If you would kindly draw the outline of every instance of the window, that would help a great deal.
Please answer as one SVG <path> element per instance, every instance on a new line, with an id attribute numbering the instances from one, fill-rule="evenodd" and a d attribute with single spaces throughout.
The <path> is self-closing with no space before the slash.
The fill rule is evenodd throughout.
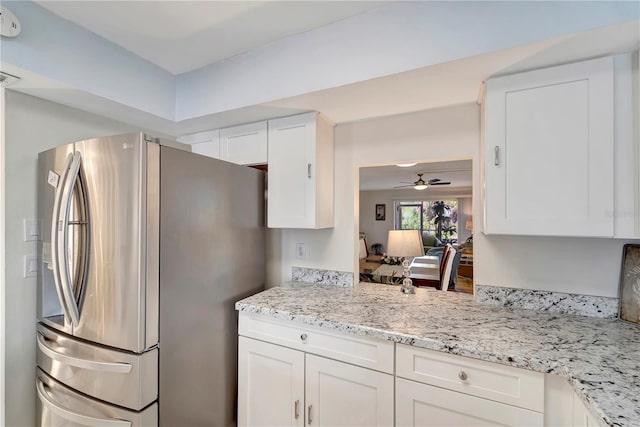
<path id="1" fill-rule="evenodd" d="M 416 229 L 434 235 L 443 243 L 457 243 L 458 236 L 457 231 L 458 199 L 453 200 L 433 201 L 395 201 L 395 208 L 396 212 L 395 219 L 395 229 Z"/>

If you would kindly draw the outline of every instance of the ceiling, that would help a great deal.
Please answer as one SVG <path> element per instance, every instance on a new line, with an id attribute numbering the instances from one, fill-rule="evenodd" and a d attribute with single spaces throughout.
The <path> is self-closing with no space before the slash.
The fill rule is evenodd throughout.
<path id="1" fill-rule="evenodd" d="M 59 1 L 41 0 L 36 2 L 50 11 L 107 39 L 174 74 L 181 74 L 267 44 L 279 39 L 316 28 L 360 14 L 388 3 L 384 1 L 275 1 L 271 0 L 251 1 Z"/>
<path id="2" fill-rule="evenodd" d="M 427 195 L 431 192 L 435 191 L 440 192 L 452 189 L 468 189 L 472 187 L 472 160 L 458 160 L 445 162 L 424 163 L 409 167 L 399 167 L 395 165 L 386 166 L 366 167 L 360 168 L 360 191 L 383 190 L 391 190 L 407 182 L 411 183 L 417 180 L 417 173 L 423 173 L 423 179 L 426 181 L 430 179 L 438 178 L 445 182 L 449 181 L 452 185 L 440 186 L 432 186 L 420 191 L 413 190 Z"/>

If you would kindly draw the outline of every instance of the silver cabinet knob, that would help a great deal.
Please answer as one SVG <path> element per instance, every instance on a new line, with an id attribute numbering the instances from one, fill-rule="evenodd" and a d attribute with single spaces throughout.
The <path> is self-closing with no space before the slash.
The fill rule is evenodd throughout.
<path id="1" fill-rule="evenodd" d="M 466 372 L 462 371 L 461 370 L 458 374 L 458 378 L 462 381 L 464 381 L 468 380 L 468 376 Z"/>
<path id="2" fill-rule="evenodd" d="M 304 333 L 300 335 L 300 337 L 301 341 L 305 342 L 307 339 L 307 334 Z"/>

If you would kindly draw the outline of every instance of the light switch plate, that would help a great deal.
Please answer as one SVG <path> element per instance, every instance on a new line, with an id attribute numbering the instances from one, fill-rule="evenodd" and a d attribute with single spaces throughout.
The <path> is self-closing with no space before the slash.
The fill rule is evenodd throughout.
<path id="1" fill-rule="evenodd" d="M 36 241 L 40 240 L 42 225 L 41 220 L 35 219 L 23 219 L 23 233 L 24 241 Z"/>
<path id="2" fill-rule="evenodd" d="M 25 255 L 24 258 L 24 277 L 37 277 L 40 273 L 40 262 L 41 258 L 36 255 Z"/>

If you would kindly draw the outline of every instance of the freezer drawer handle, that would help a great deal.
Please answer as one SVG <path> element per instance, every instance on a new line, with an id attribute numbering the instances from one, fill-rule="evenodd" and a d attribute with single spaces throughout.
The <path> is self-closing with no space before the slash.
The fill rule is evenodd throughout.
<path id="1" fill-rule="evenodd" d="M 83 359 L 70 356 L 57 352 L 46 345 L 44 336 L 39 333 L 37 335 L 37 343 L 40 350 L 46 355 L 52 359 L 65 364 L 85 369 L 104 372 L 119 373 L 130 373 L 132 369 L 132 365 L 128 363 L 110 362 L 100 362 Z"/>
<path id="2" fill-rule="evenodd" d="M 131 427 L 132 423 L 130 421 L 111 419 L 101 419 L 87 416 L 75 413 L 59 406 L 52 400 L 48 397 L 43 383 L 38 379 L 36 382 L 38 396 L 44 406 L 61 417 L 74 423 L 81 425 L 95 427 Z"/>

